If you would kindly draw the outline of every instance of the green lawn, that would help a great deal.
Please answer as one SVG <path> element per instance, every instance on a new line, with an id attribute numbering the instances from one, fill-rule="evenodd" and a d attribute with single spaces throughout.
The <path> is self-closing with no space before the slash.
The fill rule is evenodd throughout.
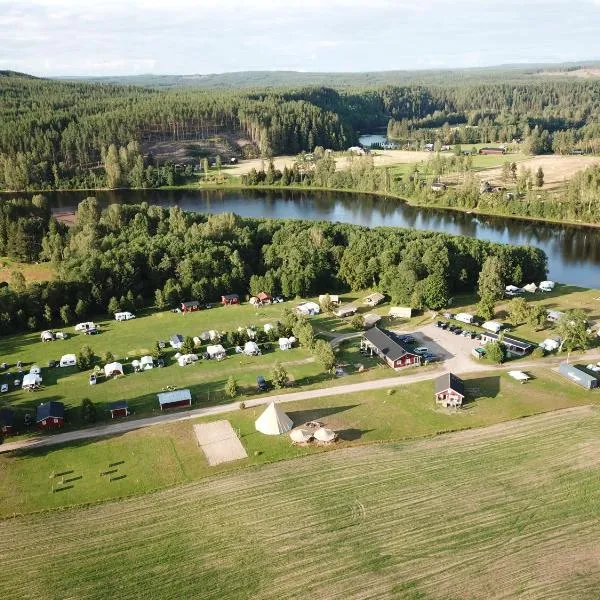
<path id="1" fill-rule="evenodd" d="M 308 597 L 431 600 L 507 598 L 596 600 L 600 573 L 597 559 L 600 534 L 598 480 L 600 416 L 597 410 L 584 409 L 546 415 L 474 432 L 404 443 L 391 443 L 350 448 L 253 468 L 118 502 L 9 519 L 0 524 L 2 538 L 0 592 L 3 598 L 39 599 L 149 599 L 282 600 Z M 156 430 L 148 443 L 129 444 L 127 437 L 79 447 L 79 461 L 57 449 L 40 458 L 19 459 L 22 481 L 32 472 L 43 489 L 43 500 L 68 494 L 106 468 L 108 461 L 122 462 L 117 468 L 127 478 L 101 484 L 103 489 L 124 486 L 132 479 L 142 488 L 163 482 L 168 469 L 184 483 L 202 471 L 203 457 L 180 435 L 174 442 L 176 453 Z M 343 419 L 368 439 L 376 438 L 372 430 L 394 413 L 396 422 L 413 418 L 414 403 L 401 410 L 409 398 L 379 400 L 375 416 L 368 406 L 357 416 L 352 398 L 341 400 L 346 408 L 325 419 Z M 242 428 L 243 442 L 250 450 L 259 445 L 269 458 L 307 454 L 308 450 L 292 449 L 286 440 L 261 438 L 258 444 L 251 439 L 254 434 Z M 444 416 L 429 408 L 432 420 L 451 420 L 450 426 L 477 420 L 468 415 L 486 412 L 482 404 L 508 404 L 515 390 L 502 390 L 503 396 L 479 401 L 459 415 Z M 50 490 L 52 472 L 65 467 L 73 468 L 74 489 L 52 494 Z M 139 454 L 155 456 L 147 464 Z M 27 467 L 27 460 L 37 464 L 37 471 Z"/>
<path id="2" fill-rule="evenodd" d="M 323 448 L 291 446 L 288 436 L 269 437 L 254 431 L 254 421 L 265 407 L 256 407 L 216 416 L 210 419 L 197 419 L 151 427 L 104 439 L 96 439 L 74 444 L 9 455 L 0 455 L 0 472 L 3 484 L 0 488 L 0 516 L 145 493 L 162 487 L 191 482 L 208 475 L 274 461 L 321 452 Z M 339 433 L 341 440 L 336 448 L 386 441 L 407 440 L 451 431 L 484 426 L 521 417 L 600 401 L 600 395 L 574 386 L 552 371 L 540 369 L 532 373 L 534 379 L 526 385 L 519 384 L 503 373 L 485 373 L 465 379 L 469 399 L 461 411 L 448 411 L 437 407 L 433 400 L 433 381 L 395 388 L 392 393 L 380 390 L 301 401 L 282 405 L 297 426 L 313 418 L 321 420 Z M 192 423 L 227 418 L 238 431 L 249 458 L 209 469 L 193 435 Z M 110 465 L 121 461 L 116 475 L 124 474 L 125 478 L 111 482 L 99 473 L 112 469 Z"/>

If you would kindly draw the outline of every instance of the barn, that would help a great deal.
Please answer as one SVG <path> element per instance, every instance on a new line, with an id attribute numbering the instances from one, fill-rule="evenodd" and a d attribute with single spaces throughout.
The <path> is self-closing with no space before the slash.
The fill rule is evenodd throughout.
<path id="1" fill-rule="evenodd" d="M 461 407 L 465 394 L 464 381 L 452 373 L 445 373 L 436 379 L 435 386 L 435 394 L 436 402 L 447 408 L 448 407 Z"/>
<path id="2" fill-rule="evenodd" d="M 15 421 L 14 412 L 8 408 L 4 408 L 0 410 L 0 433 L 3 435 L 10 435 L 14 433 L 15 425 Z"/>
<path id="3" fill-rule="evenodd" d="M 199 310 L 201 307 L 200 303 L 201 302 L 193 300 L 195 301 L 190 301 L 182 302 L 181 305 L 181 311 L 185 313 L 186 312 L 193 312 Z"/>
<path id="4" fill-rule="evenodd" d="M 161 410 L 181 407 L 190 406 L 192 401 L 190 389 L 183 389 L 169 392 L 159 393 L 157 396 Z"/>
<path id="5" fill-rule="evenodd" d="M 109 410 L 111 414 L 111 418 L 120 417 L 127 417 L 130 413 L 128 409 L 128 403 L 125 399 L 120 401 L 117 401 L 110 404 Z"/>
<path id="6" fill-rule="evenodd" d="M 374 326 L 363 334 L 361 342 L 361 348 L 365 349 L 385 360 L 391 368 L 396 369 L 413 365 L 420 365 L 421 361 L 420 356 L 408 350 L 400 343 L 395 340 L 389 333 Z"/>
<path id="7" fill-rule="evenodd" d="M 64 424 L 64 415 L 65 411 L 63 402 L 53 401 L 40 404 L 37 408 L 36 421 L 38 428 L 45 429 L 61 428 Z"/>
<path id="8" fill-rule="evenodd" d="M 236 294 L 227 294 L 221 296 L 221 304 L 226 305 L 230 305 L 239 304 L 239 296 Z"/>

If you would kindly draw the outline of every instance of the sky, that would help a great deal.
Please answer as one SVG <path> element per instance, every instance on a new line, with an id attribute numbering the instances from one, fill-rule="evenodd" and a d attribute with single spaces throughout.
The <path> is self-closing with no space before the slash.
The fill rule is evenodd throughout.
<path id="1" fill-rule="evenodd" d="M 223 0 L 0 0 L 0 69 L 10 69 L 43 76 L 166 74 L 200 74 L 250 70 L 361 71 L 476 67 L 502 64 L 579 61 L 600 58 L 600 0 Z"/>

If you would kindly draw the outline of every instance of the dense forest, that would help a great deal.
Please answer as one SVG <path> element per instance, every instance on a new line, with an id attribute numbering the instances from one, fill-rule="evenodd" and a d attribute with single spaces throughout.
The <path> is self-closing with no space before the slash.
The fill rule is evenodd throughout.
<path id="1" fill-rule="evenodd" d="M 486 79 L 441 85 L 412 83 L 406 85 L 345 88 L 315 87 L 240 90 L 177 88 L 165 90 L 135 86 L 53 81 L 0 73 L 0 187 L 9 190 L 64 188 L 153 187 L 178 183 L 179 173 L 172 164 L 162 164 L 143 148 L 150 142 L 198 140 L 235 130 L 248 138 L 260 156 L 311 151 L 317 146 L 335 150 L 344 149 L 357 142 L 356 132 L 387 125 L 389 135 L 404 143 L 463 143 L 526 140 L 529 153 L 600 151 L 600 81 L 552 79 L 501 81 Z"/>
<path id="2" fill-rule="evenodd" d="M 504 281 L 519 284 L 546 278 L 547 257 L 537 248 L 506 246 L 470 238 L 405 229 L 383 228 L 371 229 L 352 225 L 263 219 L 244 219 L 229 213 L 211 216 L 143 204 L 134 206 L 113 204 L 102 210 L 94 198 L 85 199 L 78 207 L 75 225 L 67 229 L 48 216 L 42 197 L 34 200 L 10 200 L 3 203 L 3 221 L 29 213 L 31 220 L 40 220 L 40 226 L 19 234 L 15 228 L 3 227 L 0 251 L 20 260 L 49 260 L 57 272 L 56 280 L 27 284 L 18 271 L 0 289 L 0 331 L 7 332 L 65 325 L 117 308 L 128 310 L 151 305 L 161 308 L 173 307 L 183 300 L 217 301 L 223 293 L 256 293 L 262 290 L 291 297 L 375 287 L 390 295 L 393 301 L 419 308 L 445 306 L 451 293 L 475 290 L 481 268 L 487 256 L 499 256 Z"/>

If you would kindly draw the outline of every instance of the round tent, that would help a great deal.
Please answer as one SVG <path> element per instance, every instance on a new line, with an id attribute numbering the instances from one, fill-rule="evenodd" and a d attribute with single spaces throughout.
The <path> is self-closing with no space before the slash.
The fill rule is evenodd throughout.
<path id="1" fill-rule="evenodd" d="M 332 430 L 327 428 L 321 427 L 315 431 L 314 436 L 317 441 L 328 443 L 334 441 L 336 437 L 336 435 Z"/>
<path id="2" fill-rule="evenodd" d="M 267 435 L 279 435 L 289 431 L 293 428 L 293 423 L 289 416 L 278 407 L 275 403 L 271 403 L 259 417 L 255 422 L 255 427 L 257 431 Z"/>
<path id="3" fill-rule="evenodd" d="M 310 441 L 313 437 L 313 433 L 311 431 L 304 429 L 295 429 L 290 432 L 290 437 L 294 443 L 306 443 Z"/>
<path id="4" fill-rule="evenodd" d="M 120 375 L 124 375 L 122 364 L 118 362 L 114 362 L 107 364 L 104 368 L 105 376 L 108 377 Z"/>

